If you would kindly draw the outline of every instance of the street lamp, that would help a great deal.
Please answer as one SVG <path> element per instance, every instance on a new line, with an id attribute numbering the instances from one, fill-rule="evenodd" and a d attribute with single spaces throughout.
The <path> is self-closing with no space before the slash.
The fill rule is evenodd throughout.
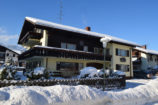
<path id="1" fill-rule="evenodd" d="M 104 72 L 103 81 L 103 91 L 105 91 L 105 69 L 106 61 L 105 63 L 106 57 L 106 51 L 107 43 L 111 41 L 111 38 L 104 36 L 106 37 L 101 38 L 100 41 L 101 42 L 102 42 L 104 50 L 104 65 L 103 74 Z"/>

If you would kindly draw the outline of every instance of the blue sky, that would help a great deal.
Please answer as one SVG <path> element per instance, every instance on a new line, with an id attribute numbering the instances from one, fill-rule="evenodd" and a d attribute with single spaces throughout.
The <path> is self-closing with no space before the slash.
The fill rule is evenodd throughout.
<path id="1" fill-rule="evenodd" d="M 83 29 L 87 26 L 91 26 L 92 31 L 108 34 L 114 36 L 135 42 L 141 45 L 147 44 L 149 49 L 158 50 L 157 46 L 158 42 L 157 36 L 158 34 L 158 0 L 62 0 L 63 4 L 63 15 L 62 24 L 68 25 Z M 54 22 L 60 23 L 59 16 L 60 12 L 60 0 L 0 0 L 0 42 L 8 44 L 16 44 L 25 18 L 27 16 L 34 17 Z"/>

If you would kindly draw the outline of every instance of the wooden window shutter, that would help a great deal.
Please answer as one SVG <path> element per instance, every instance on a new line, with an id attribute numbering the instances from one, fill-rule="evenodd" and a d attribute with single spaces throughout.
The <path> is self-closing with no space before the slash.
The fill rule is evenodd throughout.
<path id="1" fill-rule="evenodd" d="M 127 50 L 127 57 L 129 57 L 129 50 Z"/>
<path id="2" fill-rule="evenodd" d="M 116 55 L 118 55 L 118 48 L 116 48 Z"/>

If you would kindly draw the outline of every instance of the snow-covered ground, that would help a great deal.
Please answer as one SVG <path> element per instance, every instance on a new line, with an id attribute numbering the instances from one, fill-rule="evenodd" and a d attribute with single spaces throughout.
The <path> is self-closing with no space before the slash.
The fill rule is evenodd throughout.
<path id="1" fill-rule="evenodd" d="M 106 91 L 104 92 L 98 89 L 87 87 L 89 86 L 80 86 L 82 85 L 76 86 L 69 86 L 59 85 L 46 87 L 32 86 L 26 87 L 28 86 L 13 86 L 2 88 L 0 88 L 0 105 L 71 105 L 69 104 L 76 105 L 81 105 L 85 104 L 90 105 L 158 105 L 158 78 L 154 78 L 156 79 L 147 79 L 149 80 L 141 79 L 137 79 L 127 80 L 127 85 L 125 89 L 117 90 Z"/>

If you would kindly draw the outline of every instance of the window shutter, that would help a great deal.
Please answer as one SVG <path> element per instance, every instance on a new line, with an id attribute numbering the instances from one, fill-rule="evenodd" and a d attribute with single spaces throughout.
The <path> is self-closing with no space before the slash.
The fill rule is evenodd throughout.
<path id="1" fill-rule="evenodd" d="M 118 48 L 116 48 L 116 55 L 118 55 Z"/>
<path id="2" fill-rule="evenodd" d="M 129 51 L 127 49 L 127 57 L 129 57 Z"/>

